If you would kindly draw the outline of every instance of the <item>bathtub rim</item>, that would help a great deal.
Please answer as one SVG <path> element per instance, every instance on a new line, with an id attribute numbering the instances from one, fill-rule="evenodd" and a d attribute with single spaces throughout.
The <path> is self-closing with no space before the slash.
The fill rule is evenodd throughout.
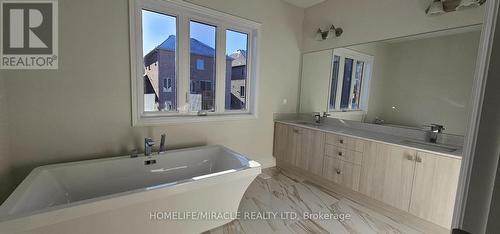
<path id="1" fill-rule="evenodd" d="M 19 225 L 26 226 L 27 223 L 34 228 L 42 225 L 40 222 L 44 220 L 43 225 L 47 225 L 47 220 L 53 220 L 48 223 L 56 223 L 88 215 L 104 212 L 108 210 L 116 209 L 141 202 L 146 202 L 166 196 L 183 192 L 192 189 L 196 189 L 197 185 L 201 188 L 210 185 L 218 184 L 224 181 L 229 181 L 251 177 L 255 177 L 261 173 L 261 165 L 255 161 L 222 145 L 210 145 L 166 151 L 166 153 L 149 156 L 139 156 L 146 160 L 166 156 L 170 153 L 213 148 L 221 148 L 228 151 L 232 154 L 243 157 L 248 161 L 248 165 L 239 168 L 229 169 L 234 171 L 220 174 L 217 172 L 204 175 L 208 177 L 198 179 L 190 178 L 170 183 L 136 189 L 83 200 L 54 206 L 32 211 L 9 215 L 7 213 L 16 203 L 36 177 L 43 171 L 48 169 L 79 164 L 84 164 L 123 159 L 130 158 L 130 156 L 121 156 L 105 158 L 53 164 L 45 165 L 34 168 L 22 182 L 0 207 L 0 231 L 5 227 L 11 227 Z M 204 181 L 208 183 L 200 183 Z"/>

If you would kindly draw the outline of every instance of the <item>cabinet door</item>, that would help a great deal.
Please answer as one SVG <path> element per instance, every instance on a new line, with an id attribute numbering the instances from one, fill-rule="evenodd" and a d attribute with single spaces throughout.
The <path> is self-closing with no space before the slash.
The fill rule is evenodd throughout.
<path id="1" fill-rule="evenodd" d="M 277 122 L 275 126 L 274 141 L 274 155 L 277 161 L 282 162 L 296 166 L 297 164 L 297 159 L 301 149 L 301 144 L 300 146 L 301 141 L 300 134 L 301 133 L 300 128 L 289 125 L 278 123 Z"/>
<path id="2" fill-rule="evenodd" d="M 382 201 L 397 208 L 408 211 L 410 203 L 412 185 L 415 166 L 415 161 L 416 151 L 400 147 L 372 142 L 367 142 L 365 146 L 360 179 L 360 192 L 375 199 Z"/>
<path id="3" fill-rule="evenodd" d="M 286 155 L 285 153 L 286 149 L 288 146 L 288 127 L 285 125 L 280 123 L 276 123 L 275 125 L 274 132 L 274 143 L 273 154 L 276 158 L 277 161 L 282 161 L 284 160 Z"/>
<path id="4" fill-rule="evenodd" d="M 451 225 L 460 170 L 461 160 L 433 154 L 418 152 L 415 173 L 415 177 L 413 185 L 412 197 L 409 212 L 417 216 L 435 223 L 449 229 Z"/>
<path id="5" fill-rule="evenodd" d="M 318 175 L 322 175 L 323 163 L 324 151 L 325 133 L 320 131 L 305 129 L 300 129 L 300 151 L 297 157 L 296 166 L 314 174 Z"/>

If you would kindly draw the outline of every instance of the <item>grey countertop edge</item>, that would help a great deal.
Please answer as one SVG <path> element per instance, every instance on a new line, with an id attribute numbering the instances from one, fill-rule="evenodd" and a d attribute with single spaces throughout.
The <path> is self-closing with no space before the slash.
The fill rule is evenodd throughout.
<path id="1" fill-rule="evenodd" d="M 322 127 L 313 127 L 303 124 L 295 123 L 296 120 L 274 120 L 274 122 L 286 124 L 308 129 L 320 131 L 349 137 L 381 143 L 395 146 L 402 147 L 419 151 L 434 154 L 457 159 L 462 159 L 462 148 L 458 146 L 458 150 L 454 151 L 455 152 L 448 153 L 421 148 L 396 143 L 396 141 L 409 140 L 416 140 L 411 138 L 402 138 L 398 136 L 389 135 L 387 134 L 379 133 L 380 135 L 384 135 L 384 137 L 377 138 L 357 135 L 341 132 L 337 132 L 333 130 L 321 128 Z M 398 138 L 391 141 L 385 140 L 380 138 Z M 349 130 L 353 129 L 347 128 L 342 129 Z M 357 131 L 362 131 L 364 130 L 354 129 Z M 371 134 L 376 133 L 374 132 L 370 132 Z M 335 127 L 337 128 L 341 128 L 343 127 Z"/>

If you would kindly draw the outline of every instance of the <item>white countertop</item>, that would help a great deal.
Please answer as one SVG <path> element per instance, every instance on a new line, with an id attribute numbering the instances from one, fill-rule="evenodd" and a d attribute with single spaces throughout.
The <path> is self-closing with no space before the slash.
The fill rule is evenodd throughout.
<path id="1" fill-rule="evenodd" d="M 371 131 L 350 128 L 338 126 L 334 126 L 323 124 L 317 125 L 313 123 L 305 124 L 300 120 L 275 120 L 275 122 L 291 125 L 304 128 L 342 135 L 349 137 L 378 142 L 381 143 L 398 146 L 413 149 L 419 151 L 431 153 L 453 158 L 460 159 L 462 158 L 462 146 L 454 146 L 448 145 L 436 144 L 436 146 L 442 146 L 456 148 L 457 150 L 450 152 L 443 149 L 432 149 L 432 143 L 425 143 L 419 140 L 410 138 L 404 138 L 404 137 Z M 411 143 L 414 142 L 419 142 L 424 143 L 416 145 Z M 429 144 L 428 148 L 425 144 Z"/>

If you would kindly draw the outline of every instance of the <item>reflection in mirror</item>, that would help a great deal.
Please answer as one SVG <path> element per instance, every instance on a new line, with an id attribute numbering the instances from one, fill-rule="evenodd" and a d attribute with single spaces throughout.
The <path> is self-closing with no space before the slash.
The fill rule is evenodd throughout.
<path id="1" fill-rule="evenodd" d="M 321 51 L 304 54 L 303 61 L 300 102 L 300 113 L 321 112 L 329 112 L 331 117 L 386 125 L 421 129 L 427 125 L 436 124 L 444 125 L 447 133 L 460 135 L 464 135 L 467 115 L 474 76 L 475 66 L 481 32 L 479 26 L 475 26 L 414 36 Z"/>

